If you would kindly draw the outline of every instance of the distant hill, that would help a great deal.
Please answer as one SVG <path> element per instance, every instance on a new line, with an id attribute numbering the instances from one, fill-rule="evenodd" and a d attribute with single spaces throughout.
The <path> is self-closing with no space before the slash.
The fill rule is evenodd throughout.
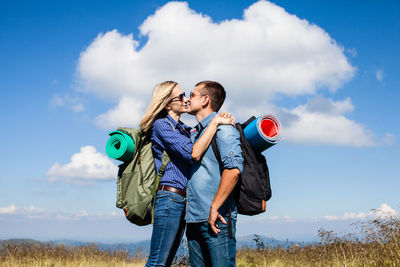
<path id="1" fill-rule="evenodd" d="M 297 246 L 303 246 L 313 244 L 313 242 L 304 242 L 290 241 L 288 240 L 284 241 L 266 237 L 267 236 L 257 235 L 249 235 L 247 236 L 237 237 L 237 247 L 240 248 L 246 247 L 253 248 L 257 248 L 257 244 L 259 246 L 264 246 L 265 248 L 270 247 L 274 248 L 279 247 L 287 248 L 294 245 Z"/>
<path id="2" fill-rule="evenodd" d="M 4 240 L 0 240 L 0 251 L 2 248 L 3 244 L 7 243 L 20 244 L 34 244 L 39 242 L 39 241 L 31 239 L 19 239 L 15 238 L 17 239 L 10 239 Z"/>

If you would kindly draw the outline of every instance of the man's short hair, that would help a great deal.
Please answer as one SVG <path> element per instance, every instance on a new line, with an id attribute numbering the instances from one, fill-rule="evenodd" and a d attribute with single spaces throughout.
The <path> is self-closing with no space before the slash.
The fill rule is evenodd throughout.
<path id="1" fill-rule="evenodd" d="M 214 81 L 210 81 L 206 80 L 207 81 L 202 81 L 196 84 L 196 87 L 203 84 L 203 88 L 201 90 L 201 94 L 203 95 L 207 95 L 210 97 L 211 101 L 211 106 L 210 106 L 213 111 L 218 112 L 222 105 L 223 105 L 226 95 L 226 93 L 224 87 L 219 83 Z"/>

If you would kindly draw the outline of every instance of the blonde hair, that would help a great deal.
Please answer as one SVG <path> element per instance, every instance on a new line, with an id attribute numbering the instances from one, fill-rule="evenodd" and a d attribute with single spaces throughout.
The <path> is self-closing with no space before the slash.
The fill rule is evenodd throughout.
<path id="1" fill-rule="evenodd" d="M 142 131 L 147 132 L 151 129 L 153 123 L 164 109 L 167 104 L 169 103 L 169 99 L 174 88 L 176 87 L 177 83 L 173 81 L 166 81 L 161 83 L 157 84 L 153 91 L 152 97 L 148 108 L 140 123 L 140 127 Z"/>

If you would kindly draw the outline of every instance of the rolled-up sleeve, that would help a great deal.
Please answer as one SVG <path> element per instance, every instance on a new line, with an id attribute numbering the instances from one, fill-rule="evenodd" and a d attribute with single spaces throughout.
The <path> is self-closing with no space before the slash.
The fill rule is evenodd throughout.
<path id="1" fill-rule="evenodd" d="M 239 132 L 231 125 L 220 125 L 217 130 L 217 144 L 220 154 L 224 169 L 232 169 L 237 168 L 242 173 L 244 160 L 242 154 Z"/>
<path id="2" fill-rule="evenodd" d="M 164 147 L 167 153 L 171 153 L 179 157 L 188 162 L 192 162 L 192 155 L 193 145 L 189 137 L 181 133 L 178 129 L 174 129 L 172 125 L 167 121 L 162 119 L 158 119 L 153 124 L 153 132 L 155 136 L 160 142 Z"/>

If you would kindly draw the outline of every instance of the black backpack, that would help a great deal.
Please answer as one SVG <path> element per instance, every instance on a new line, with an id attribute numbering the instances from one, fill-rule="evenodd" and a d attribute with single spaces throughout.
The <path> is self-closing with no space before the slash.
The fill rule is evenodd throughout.
<path id="1" fill-rule="evenodd" d="M 250 144 L 245 138 L 243 130 L 246 126 L 256 119 L 253 115 L 252 117 L 242 124 L 238 123 L 235 126 L 240 135 L 242 154 L 244 161 L 243 169 L 233 193 L 239 214 L 252 215 L 259 214 L 266 211 L 266 203 L 271 197 L 271 190 L 268 166 L 265 158 L 261 153 L 254 150 Z M 216 141 L 216 135 L 215 133 L 211 143 L 214 153 L 220 165 L 222 172 L 222 163 Z"/>

